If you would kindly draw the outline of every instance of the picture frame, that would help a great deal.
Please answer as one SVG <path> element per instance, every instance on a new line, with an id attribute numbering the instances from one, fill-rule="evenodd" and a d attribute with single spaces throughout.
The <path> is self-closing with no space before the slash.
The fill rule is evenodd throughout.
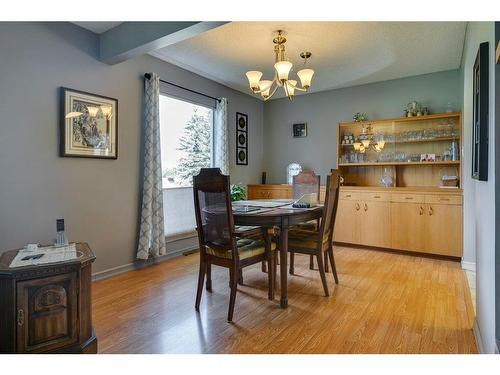
<path id="1" fill-rule="evenodd" d="M 236 165 L 248 165 L 248 115 L 238 112 L 236 114 Z"/>
<path id="2" fill-rule="evenodd" d="M 295 138 L 300 138 L 307 137 L 307 123 L 297 123 L 292 125 L 292 136 Z"/>
<path id="3" fill-rule="evenodd" d="M 117 99 L 65 87 L 60 87 L 60 157 L 67 157 L 94 158 L 105 159 L 118 159 L 118 101 Z"/>
<path id="4" fill-rule="evenodd" d="M 488 181 L 488 168 L 489 116 L 489 42 L 482 42 L 479 47 L 473 69 L 473 92 L 472 147 L 472 178 L 482 181 Z"/>

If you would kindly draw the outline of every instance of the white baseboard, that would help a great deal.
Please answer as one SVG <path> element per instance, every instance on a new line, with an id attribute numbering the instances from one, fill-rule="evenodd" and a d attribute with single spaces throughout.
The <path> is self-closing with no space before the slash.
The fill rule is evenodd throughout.
<path id="1" fill-rule="evenodd" d="M 134 270 L 140 269 L 171 259 L 175 257 L 180 256 L 184 253 L 189 251 L 196 250 L 199 246 L 190 247 L 182 248 L 168 254 L 159 257 L 153 258 L 143 261 L 138 261 L 126 264 L 101 271 L 92 274 L 92 281 L 97 281 L 105 279 L 121 274 Z"/>
<path id="2" fill-rule="evenodd" d="M 485 353 L 484 348 L 478 324 L 476 318 L 474 320 L 473 327 L 473 331 L 476 342 L 478 348 L 479 354 L 483 354 Z"/>
<path id="3" fill-rule="evenodd" d="M 461 264 L 462 269 L 469 271 L 476 272 L 476 264 L 477 263 L 473 262 L 464 261 L 462 259 Z"/>

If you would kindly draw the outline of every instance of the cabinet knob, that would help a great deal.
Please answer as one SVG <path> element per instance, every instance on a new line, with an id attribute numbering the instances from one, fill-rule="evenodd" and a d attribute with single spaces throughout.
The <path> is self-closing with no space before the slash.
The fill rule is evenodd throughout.
<path id="1" fill-rule="evenodd" d="M 364 203 L 364 211 L 367 211 L 368 209 L 367 203 Z"/>
<path id="2" fill-rule="evenodd" d="M 23 326 L 24 322 L 24 311 L 23 309 L 19 309 L 17 313 L 17 323 L 19 326 Z"/>

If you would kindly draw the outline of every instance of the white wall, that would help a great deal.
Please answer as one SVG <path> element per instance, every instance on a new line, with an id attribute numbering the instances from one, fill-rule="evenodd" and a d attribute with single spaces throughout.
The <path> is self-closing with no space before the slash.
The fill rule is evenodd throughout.
<path id="1" fill-rule="evenodd" d="M 495 286 L 494 282 L 495 270 L 495 159 L 494 149 L 495 129 L 495 100 L 494 96 L 495 68 L 495 39 L 493 22 L 470 22 L 468 27 L 462 61 L 464 97 L 463 108 L 463 127 L 464 145 L 463 168 L 464 206 L 464 251 L 475 253 L 476 263 L 476 319 L 482 341 L 480 345 L 485 352 L 494 353 L 496 345 L 495 340 Z M 484 182 L 471 179 L 472 148 L 471 144 L 472 114 L 472 68 L 474 64 L 479 44 L 486 41 L 490 42 L 489 133 L 489 156 L 488 181 Z"/>

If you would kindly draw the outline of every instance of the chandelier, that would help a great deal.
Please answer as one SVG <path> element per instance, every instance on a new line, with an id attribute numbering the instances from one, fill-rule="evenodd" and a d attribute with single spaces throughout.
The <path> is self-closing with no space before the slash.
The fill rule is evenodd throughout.
<path id="1" fill-rule="evenodd" d="M 259 71 L 248 71 L 246 75 L 248 79 L 250 88 L 254 94 L 260 94 L 265 101 L 271 98 L 279 87 L 282 87 L 287 97 L 292 100 L 296 90 L 305 92 L 309 90 L 314 70 L 306 67 L 307 60 L 311 57 L 311 52 L 304 52 L 300 53 L 300 57 L 304 59 L 304 68 L 297 72 L 302 87 L 297 86 L 297 81 L 289 78 L 289 74 L 292 69 L 293 65 L 290 61 L 286 60 L 285 53 L 285 42 L 287 41 L 283 34 L 283 30 L 278 30 L 278 35 L 273 39 L 275 56 L 274 72 L 274 76 L 273 80 L 261 80 L 263 73 Z"/>
<path id="2" fill-rule="evenodd" d="M 367 126 L 362 128 L 362 132 L 353 144 L 355 152 L 361 153 L 365 153 L 371 147 L 377 152 L 381 152 L 385 145 L 385 141 L 382 135 L 375 135 L 373 132 L 372 127 L 369 123 Z"/>

